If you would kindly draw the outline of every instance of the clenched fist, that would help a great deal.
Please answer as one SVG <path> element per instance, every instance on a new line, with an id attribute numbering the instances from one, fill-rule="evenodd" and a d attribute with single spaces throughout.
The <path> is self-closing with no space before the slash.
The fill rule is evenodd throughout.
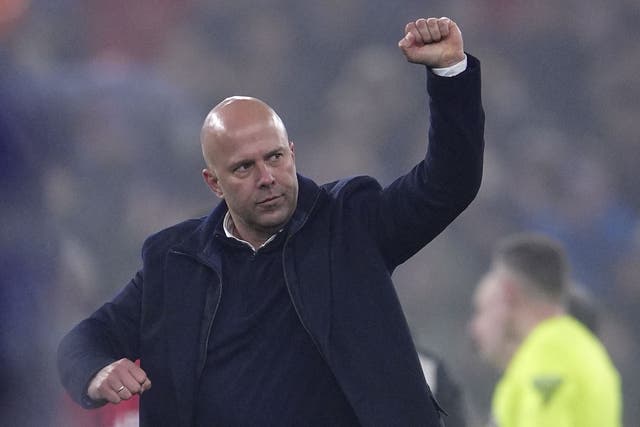
<path id="1" fill-rule="evenodd" d="M 106 400 L 112 403 L 116 404 L 123 400 L 128 400 L 135 394 L 141 394 L 151 387 L 151 383 L 145 372 L 133 362 L 124 358 L 108 365 L 98 372 L 90 382 L 87 393 L 90 398 L 97 401 Z"/>
<path id="2" fill-rule="evenodd" d="M 413 22 L 409 22 L 405 28 L 405 36 L 399 41 L 398 45 L 406 57 L 408 61 L 425 65 L 431 68 L 441 68 L 451 66 L 463 60 L 464 55 L 462 35 L 456 23 L 447 17 L 437 18 L 431 18 L 426 19 L 421 18 Z"/>

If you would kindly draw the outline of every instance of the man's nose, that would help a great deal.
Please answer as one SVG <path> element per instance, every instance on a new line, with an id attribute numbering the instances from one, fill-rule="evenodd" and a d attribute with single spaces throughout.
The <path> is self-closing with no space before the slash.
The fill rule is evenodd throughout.
<path id="1" fill-rule="evenodd" d="M 275 179 L 272 172 L 273 172 L 271 167 L 263 163 L 259 163 L 257 168 L 258 174 L 258 186 L 268 186 L 272 185 L 275 181 Z"/>

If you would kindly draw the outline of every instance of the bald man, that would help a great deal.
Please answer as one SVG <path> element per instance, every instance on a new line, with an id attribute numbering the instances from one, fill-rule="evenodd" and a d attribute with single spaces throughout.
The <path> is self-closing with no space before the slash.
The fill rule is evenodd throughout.
<path id="1" fill-rule="evenodd" d="M 319 186 L 296 172 L 294 146 L 279 115 L 263 101 L 248 97 L 230 97 L 214 107 L 205 119 L 200 136 L 206 166 L 202 173 L 206 185 L 222 200 L 208 217 L 186 221 L 151 236 L 143 245 L 143 267 L 119 295 L 73 329 L 60 344 L 59 363 L 62 382 L 74 399 L 87 408 L 118 403 L 141 393 L 140 421 L 146 426 L 374 426 L 402 425 L 441 426 L 441 410 L 426 384 L 414 346 L 391 280 L 391 272 L 440 233 L 474 199 L 481 181 L 484 118 L 480 97 L 479 61 L 464 53 L 461 33 L 453 20 L 430 18 L 408 23 L 398 46 L 410 62 L 426 65 L 431 112 L 430 140 L 427 155 L 411 171 L 384 189 L 371 177 L 354 177 Z M 140 368 L 131 362 L 140 358 Z"/>

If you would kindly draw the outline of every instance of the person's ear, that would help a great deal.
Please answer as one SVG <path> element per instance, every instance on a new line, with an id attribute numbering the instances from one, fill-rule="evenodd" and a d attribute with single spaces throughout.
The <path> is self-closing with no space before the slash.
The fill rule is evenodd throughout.
<path id="1" fill-rule="evenodd" d="M 508 277 L 502 277 L 502 290 L 504 299 L 509 307 L 517 307 L 520 303 L 522 298 L 522 294 L 521 285 L 512 278 Z"/>
<path id="2" fill-rule="evenodd" d="M 218 179 L 217 175 L 211 170 L 205 168 L 202 172 L 203 179 L 207 185 L 211 190 L 213 192 L 220 198 L 224 198 L 223 192 Z"/>
<path id="3" fill-rule="evenodd" d="M 295 150 L 293 141 L 289 141 L 289 147 L 293 157 L 295 158 Z"/>

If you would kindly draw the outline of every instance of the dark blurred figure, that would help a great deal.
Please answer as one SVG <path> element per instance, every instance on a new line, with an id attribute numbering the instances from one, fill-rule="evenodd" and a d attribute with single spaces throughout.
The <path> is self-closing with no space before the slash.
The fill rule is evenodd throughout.
<path id="1" fill-rule="evenodd" d="M 419 360 L 426 380 L 436 399 L 446 412 L 446 415 L 444 419 L 446 427 L 467 427 L 466 405 L 463 392 L 458 382 L 451 375 L 446 363 L 439 356 L 428 350 L 423 348 L 419 350 Z"/>
<path id="2" fill-rule="evenodd" d="M 47 137 L 47 118 L 42 109 L 44 102 L 37 80 L 14 60 L 13 34 L 21 23 L 28 6 L 28 1 L 0 2 L 0 273 L 0 420 L 16 426 L 47 426 L 51 421 L 52 405 L 50 397 L 56 383 L 51 376 L 47 348 L 51 338 L 47 329 L 47 301 L 49 297 L 55 268 L 56 240 L 49 230 L 43 191 L 42 173 L 48 156 Z"/>

